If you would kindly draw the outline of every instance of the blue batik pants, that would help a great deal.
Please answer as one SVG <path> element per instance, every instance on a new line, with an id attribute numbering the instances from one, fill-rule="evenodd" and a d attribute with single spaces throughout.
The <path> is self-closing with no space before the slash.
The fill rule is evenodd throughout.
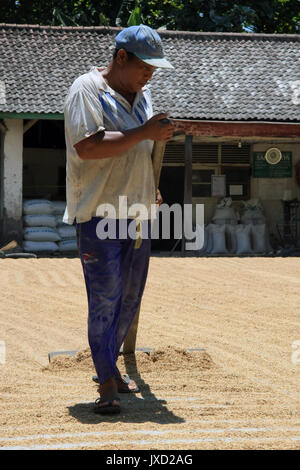
<path id="1" fill-rule="evenodd" d="M 148 270 L 151 247 L 150 236 L 139 243 L 129 237 L 121 239 L 119 235 L 119 220 L 116 221 L 116 238 L 102 240 L 97 237 L 96 229 L 101 217 L 93 217 L 90 221 L 76 224 L 78 247 L 85 280 L 88 303 L 88 338 L 92 357 L 100 384 L 102 384 L 112 377 L 118 378 L 119 374 L 116 365 L 120 348 L 124 341 L 139 307 L 145 286 Z M 150 221 L 145 221 L 148 226 L 150 235 Z M 127 220 L 127 225 L 133 220 Z"/>

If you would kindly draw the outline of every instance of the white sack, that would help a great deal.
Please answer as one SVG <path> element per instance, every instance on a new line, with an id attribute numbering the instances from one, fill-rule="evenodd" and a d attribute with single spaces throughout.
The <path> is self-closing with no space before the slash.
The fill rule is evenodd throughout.
<path id="1" fill-rule="evenodd" d="M 204 242 L 202 248 L 196 248 L 200 255 L 201 253 L 203 254 L 207 252 L 208 240 L 209 236 L 210 236 L 208 227 L 206 225 L 204 228 Z M 195 227 L 198 228 L 198 227 L 199 226 Z"/>
<path id="2" fill-rule="evenodd" d="M 227 253 L 225 233 L 226 226 L 222 225 L 212 224 L 211 230 L 212 242 L 212 247 L 211 254 L 216 254 Z"/>
<path id="3" fill-rule="evenodd" d="M 253 248 L 254 253 L 264 253 L 267 249 L 267 231 L 266 224 L 260 224 L 256 225 L 252 225 L 251 227 L 251 231 Z"/>
<path id="4" fill-rule="evenodd" d="M 256 210 L 257 209 L 261 211 L 262 214 L 263 212 L 263 206 L 259 198 L 254 198 L 247 201 L 242 201 L 242 202 L 244 206 L 244 210 L 248 210 L 248 209 L 252 210 Z"/>
<path id="5" fill-rule="evenodd" d="M 265 222 L 265 218 L 261 210 L 262 209 L 256 208 L 258 209 L 249 209 L 244 212 L 241 218 L 241 220 L 243 224 L 254 223 L 258 223 L 262 224 Z"/>
<path id="6" fill-rule="evenodd" d="M 51 201 L 44 199 L 30 199 L 32 200 L 27 200 L 23 202 L 23 210 L 24 214 L 28 215 L 37 214 L 51 214 L 53 210 L 53 207 Z"/>
<path id="7" fill-rule="evenodd" d="M 236 254 L 241 254 L 252 253 L 251 242 L 251 237 L 250 239 L 251 231 L 251 225 L 243 225 L 241 224 L 236 226 L 236 231 L 237 249 Z"/>
<path id="8" fill-rule="evenodd" d="M 66 225 L 63 221 L 63 215 L 57 215 L 55 216 L 56 222 L 56 227 L 64 226 Z"/>
<path id="9" fill-rule="evenodd" d="M 226 197 L 224 198 L 217 204 L 217 208 L 228 207 L 230 207 L 232 204 L 232 198 L 230 197 Z"/>
<path id="10" fill-rule="evenodd" d="M 225 207 L 227 206 L 220 208 L 216 208 L 215 213 L 212 219 L 212 221 L 215 221 L 219 219 L 228 219 L 235 220 L 237 219 L 236 214 L 233 208 L 231 207 Z"/>
<path id="11" fill-rule="evenodd" d="M 237 225 L 233 224 L 229 224 L 227 225 L 226 226 L 227 244 L 227 248 L 230 253 L 236 253 L 237 249 L 237 244 L 236 231 Z"/>
<path id="12" fill-rule="evenodd" d="M 235 219 L 223 219 L 219 218 L 221 219 L 216 219 L 214 222 L 214 224 L 221 225 L 226 224 L 230 225 L 231 224 L 237 224 L 237 220 Z"/>
<path id="13" fill-rule="evenodd" d="M 24 238 L 25 240 L 34 241 L 50 241 L 54 242 L 62 240 L 61 239 L 61 238 L 55 229 L 48 227 L 28 227 L 24 229 Z"/>
<path id="14" fill-rule="evenodd" d="M 71 239 L 69 240 L 64 240 L 59 242 L 58 245 L 59 251 L 63 252 L 74 251 L 78 251 L 77 239 Z"/>
<path id="15" fill-rule="evenodd" d="M 66 225 L 57 227 L 57 231 L 62 240 L 67 239 L 72 239 L 76 238 L 76 230 L 75 226 L 64 224 Z"/>
<path id="16" fill-rule="evenodd" d="M 23 249 L 25 252 L 29 252 L 33 253 L 38 252 L 53 252 L 58 251 L 58 247 L 56 243 L 54 242 L 42 242 L 24 241 L 23 244 Z"/>
<path id="17" fill-rule="evenodd" d="M 58 215 L 63 215 L 65 211 L 66 205 L 66 201 L 52 201 L 53 213 L 53 214 Z"/>
<path id="18" fill-rule="evenodd" d="M 213 248 L 212 231 L 214 224 L 208 224 L 206 227 L 206 236 L 207 240 L 206 247 L 206 253 L 210 254 Z"/>
<path id="19" fill-rule="evenodd" d="M 36 227 L 44 226 L 45 227 L 50 227 L 55 228 L 56 226 L 56 218 L 54 215 L 46 214 L 34 214 L 30 215 L 25 215 L 23 218 L 24 224 L 25 226 Z"/>

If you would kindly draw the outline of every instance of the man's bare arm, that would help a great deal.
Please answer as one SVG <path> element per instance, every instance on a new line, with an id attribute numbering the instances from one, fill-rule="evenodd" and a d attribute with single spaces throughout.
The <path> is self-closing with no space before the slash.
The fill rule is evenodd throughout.
<path id="1" fill-rule="evenodd" d="M 117 131 L 105 131 L 99 132 L 77 143 L 74 146 L 80 158 L 84 160 L 109 158 L 119 155 L 140 142 L 144 140 L 167 140 L 171 138 L 173 134 L 173 124 L 162 124 L 159 121 L 168 115 L 160 113 L 152 118 L 145 124 L 137 128 L 121 132 Z"/>

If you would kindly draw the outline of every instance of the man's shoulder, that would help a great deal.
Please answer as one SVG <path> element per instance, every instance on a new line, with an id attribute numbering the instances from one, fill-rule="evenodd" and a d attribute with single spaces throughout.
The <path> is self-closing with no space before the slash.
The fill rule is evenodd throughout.
<path id="1" fill-rule="evenodd" d="M 98 67 L 92 67 L 89 71 L 85 73 L 78 76 L 73 82 L 69 90 L 69 96 L 70 96 L 78 92 L 82 92 L 97 93 L 102 87 L 104 83 L 104 79 L 102 78 L 101 74 L 97 68 Z"/>

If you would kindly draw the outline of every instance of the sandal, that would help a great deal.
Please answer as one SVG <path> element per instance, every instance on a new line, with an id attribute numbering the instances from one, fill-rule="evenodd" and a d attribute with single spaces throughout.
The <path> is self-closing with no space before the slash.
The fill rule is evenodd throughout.
<path id="1" fill-rule="evenodd" d="M 120 381 L 121 379 L 126 386 L 127 384 L 127 388 L 123 388 L 119 387 L 118 389 L 118 393 L 139 393 L 140 391 L 140 389 L 136 384 L 135 388 L 130 389 L 129 386 L 130 380 L 131 380 L 129 376 L 126 374 L 122 375 L 120 375 Z M 97 375 L 94 375 L 92 378 L 93 381 L 97 383 L 99 383 L 99 380 Z M 118 380 L 117 378 L 116 380 Z"/>
<path id="2" fill-rule="evenodd" d="M 116 397 L 112 399 L 108 399 L 103 397 L 99 397 L 95 402 L 94 412 L 98 414 L 115 414 L 120 413 L 120 398 Z M 117 404 L 113 404 L 113 402 L 118 402 Z"/>
<path id="3" fill-rule="evenodd" d="M 125 388 L 118 387 L 118 393 L 139 393 L 140 391 L 139 387 L 135 384 L 135 388 L 129 388 L 129 385 L 131 380 L 129 376 L 130 375 L 125 374 L 121 376 L 119 380 L 123 382 L 124 385 L 127 385 L 127 387 Z"/>

